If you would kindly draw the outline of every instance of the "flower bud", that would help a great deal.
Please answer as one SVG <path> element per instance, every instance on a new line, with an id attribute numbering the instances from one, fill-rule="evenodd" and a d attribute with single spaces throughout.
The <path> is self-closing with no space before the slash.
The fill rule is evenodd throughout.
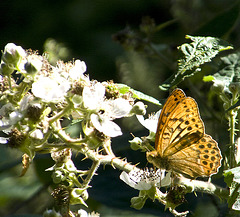
<path id="1" fill-rule="evenodd" d="M 10 67 L 9 66 L 9 65 L 4 62 L 2 62 L 0 66 L 0 74 L 5 75 L 9 75 L 13 73 L 14 69 Z"/>
<path id="2" fill-rule="evenodd" d="M 65 168 L 70 172 L 76 172 L 77 170 L 77 169 L 74 164 L 72 160 L 70 158 L 65 164 Z"/>
<path id="3" fill-rule="evenodd" d="M 142 209 L 142 208 L 144 205 L 147 198 L 148 197 L 135 197 L 131 198 L 131 207 L 132 207 L 138 210 Z"/>
<path id="4" fill-rule="evenodd" d="M 82 103 L 82 96 L 76 94 L 72 97 L 72 101 L 76 107 Z"/>
<path id="5" fill-rule="evenodd" d="M 134 139 L 129 141 L 131 149 L 133 150 L 137 150 L 142 148 L 140 147 L 142 142 L 142 140 L 138 137 L 134 137 Z"/>
<path id="6" fill-rule="evenodd" d="M 81 197 L 84 191 L 87 191 L 84 189 L 78 188 L 74 188 L 71 192 L 70 203 L 71 205 L 78 204 L 82 204 L 86 206 L 87 206 L 86 203 L 85 203 L 83 198 Z"/>
<path id="7" fill-rule="evenodd" d="M 52 175 L 53 182 L 57 184 L 58 183 L 63 182 L 61 181 L 65 181 L 66 178 L 62 172 L 62 171 L 57 170 L 53 172 Z"/>
<path id="8" fill-rule="evenodd" d="M 16 68 L 21 60 L 26 56 L 26 52 L 24 50 L 21 46 L 17 46 L 13 43 L 8 43 L 5 47 L 2 57 L 2 61 L 3 61 L 7 64 L 13 66 L 15 68 Z"/>
<path id="9" fill-rule="evenodd" d="M 135 103 L 130 112 L 132 114 L 141 115 L 145 115 L 146 113 L 146 109 L 144 103 L 143 103 L 139 101 L 140 102 Z"/>
<path id="10" fill-rule="evenodd" d="M 27 72 L 27 73 L 32 74 L 34 74 L 41 70 L 42 65 L 42 61 L 38 56 L 32 55 L 30 56 L 28 56 L 27 61 L 24 66 L 24 67 Z"/>
<path id="11" fill-rule="evenodd" d="M 52 151 L 51 154 L 52 159 L 57 163 L 65 163 L 70 159 L 71 159 L 72 154 L 71 149 L 67 148 L 64 149 L 59 151 Z"/>

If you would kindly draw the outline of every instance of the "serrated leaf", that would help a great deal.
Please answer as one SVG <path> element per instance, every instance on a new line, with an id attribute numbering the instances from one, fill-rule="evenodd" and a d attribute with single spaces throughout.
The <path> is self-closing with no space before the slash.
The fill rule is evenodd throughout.
<path id="1" fill-rule="evenodd" d="M 234 177 L 233 173 L 230 171 L 226 172 L 225 170 L 224 172 L 224 182 L 228 185 L 226 186 L 230 187 L 233 181 L 233 177 Z"/>
<path id="2" fill-rule="evenodd" d="M 114 84 L 119 88 L 119 92 L 122 94 L 126 94 L 124 93 L 130 92 L 132 93 L 134 98 L 141 100 L 144 100 L 150 102 L 154 104 L 162 106 L 161 105 L 161 103 L 156 99 L 155 98 L 145 94 L 139 91 L 135 90 L 124 84 Z"/>
<path id="3" fill-rule="evenodd" d="M 230 188 L 230 195 L 228 199 L 228 206 L 233 208 L 233 209 L 235 208 L 236 210 L 240 201 L 239 193 L 239 189 L 240 185 L 235 182 L 233 182 L 231 187 Z"/>
<path id="4" fill-rule="evenodd" d="M 220 87 L 220 89 L 222 89 L 226 92 L 231 92 L 229 89 L 230 84 L 235 86 L 236 90 L 240 85 L 240 52 L 236 52 L 238 53 L 230 54 L 227 56 L 221 58 L 221 62 L 222 62 L 220 66 L 221 70 L 220 70 L 216 73 L 212 75 L 214 78 L 213 80 L 215 88 L 216 87 Z M 235 104 L 234 106 L 229 109 L 229 110 L 237 107 L 238 105 L 239 104 Z"/>
<path id="5" fill-rule="evenodd" d="M 210 62 L 219 52 L 230 49 L 234 49 L 233 48 L 230 44 L 223 40 L 217 38 L 211 37 L 204 37 L 198 36 L 194 37 L 194 36 L 187 35 L 186 38 L 192 40 L 192 42 L 188 44 L 186 43 L 178 47 L 178 49 L 182 51 L 183 55 L 183 59 L 182 57 L 178 62 L 178 70 L 176 74 L 169 79 L 168 80 L 164 82 L 164 84 L 160 86 L 160 89 L 166 90 L 170 88 L 171 87 L 175 86 L 185 79 L 187 77 L 193 76 L 196 73 L 202 69 L 199 67 L 205 63 Z"/>
<path id="6" fill-rule="evenodd" d="M 228 199 L 228 206 L 235 210 L 240 210 L 240 197 L 239 193 L 240 189 L 240 167 L 237 167 L 224 171 L 224 177 L 225 175 L 224 181 L 226 182 L 230 189 L 230 195 Z"/>
<path id="7" fill-rule="evenodd" d="M 230 172 L 233 176 L 233 181 L 238 182 L 236 183 L 240 184 L 240 167 L 237 167 L 227 170 L 224 171 L 224 175 L 225 177 L 230 175 Z"/>

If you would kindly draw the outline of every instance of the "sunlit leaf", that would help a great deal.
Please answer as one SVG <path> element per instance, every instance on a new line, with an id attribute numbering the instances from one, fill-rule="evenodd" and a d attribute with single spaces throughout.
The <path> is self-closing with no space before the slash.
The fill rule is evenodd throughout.
<path id="1" fill-rule="evenodd" d="M 239 210 L 240 212 L 240 167 L 238 167 L 224 171 L 225 181 L 230 189 L 230 194 L 228 199 L 228 203 L 229 207 L 230 207 L 235 210 Z"/>
<path id="2" fill-rule="evenodd" d="M 221 58 L 220 70 L 214 74 L 213 75 L 204 77 L 203 81 L 207 82 L 209 81 L 213 81 L 213 86 L 215 90 L 220 90 L 220 92 L 218 93 L 225 92 L 230 93 L 234 92 L 236 93 L 240 91 L 240 52 L 239 52 L 232 54 L 228 54 L 230 55 Z M 233 104 L 227 111 L 234 109 L 239 106 L 240 106 L 240 102 L 239 100 L 231 103 L 233 103 Z"/>
<path id="3" fill-rule="evenodd" d="M 146 100 L 144 101 L 150 102 L 157 105 L 161 105 L 161 103 L 156 99 L 139 91 L 135 90 L 124 84 L 114 84 L 119 88 L 119 92 L 122 94 L 126 94 L 124 93 L 130 92 L 132 93 L 134 98 L 141 100 Z"/>
<path id="4" fill-rule="evenodd" d="M 204 64 L 205 63 L 210 62 L 219 52 L 230 49 L 234 49 L 233 48 L 230 44 L 223 40 L 217 38 L 211 37 L 196 37 L 188 35 L 185 37 L 193 41 L 190 43 L 186 43 L 178 47 L 178 49 L 182 51 L 183 55 L 183 56 L 178 62 L 178 71 L 169 79 L 163 84 L 159 88 L 163 90 L 168 90 L 169 88 L 174 86 L 178 84 L 182 81 L 187 77 L 193 76 L 193 75 L 201 70 L 200 66 Z"/>

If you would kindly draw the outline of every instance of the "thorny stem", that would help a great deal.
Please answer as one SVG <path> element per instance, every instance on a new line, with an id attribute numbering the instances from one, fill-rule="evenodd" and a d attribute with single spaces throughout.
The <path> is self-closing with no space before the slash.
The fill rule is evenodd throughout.
<path id="1" fill-rule="evenodd" d="M 229 167 L 232 168 L 235 166 L 235 155 L 234 157 L 235 151 L 235 126 L 236 118 L 235 120 L 236 115 L 235 115 L 233 110 L 232 109 L 229 113 L 229 119 L 230 135 L 230 152 L 229 159 L 230 157 L 229 162 Z"/>
<path id="2" fill-rule="evenodd" d="M 58 122 L 52 123 L 50 125 L 53 131 L 53 133 L 57 134 L 60 138 L 60 139 L 66 143 L 73 144 L 83 144 L 88 140 L 84 139 L 73 139 L 69 137 L 61 127 L 59 121 Z"/>
<path id="3" fill-rule="evenodd" d="M 83 183 L 83 187 L 88 187 L 91 180 L 94 175 L 96 175 L 96 172 L 98 168 L 100 165 L 100 161 L 93 161 L 93 163 L 89 171 L 88 170 L 88 174 Z"/>
<path id="4" fill-rule="evenodd" d="M 129 172 L 134 169 L 139 169 L 134 165 L 132 165 L 126 161 L 125 161 L 114 156 L 108 154 L 106 155 L 100 154 L 95 151 L 88 148 L 83 139 L 78 143 L 71 142 L 76 140 L 70 138 L 63 130 L 59 130 L 55 129 L 54 130 L 63 141 L 66 144 L 55 144 L 54 147 L 62 149 L 67 148 L 71 148 L 83 154 L 94 162 L 97 162 L 97 164 L 112 165 L 113 167 L 123 171 Z M 190 189 L 194 189 L 191 191 L 198 191 L 216 195 L 222 198 L 226 198 L 229 194 L 228 190 L 215 185 L 213 183 L 196 180 L 191 180 L 183 177 L 179 177 L 174 180 L 175 185 L 176 184 L 180 184 L 185 186 Z M 57 127 L 53 123 L 53 127 Z"/>
<path id="5" fill-rule="evenodd" d="M 58 113 L 52 117 L 48 119 L 48 120 L 50 124 L 57 120 L 58 120 L 62 117 L 65 115 L 63 114 L 65 114 L 72 108 L 72 104 L 69 102 L 68 101 L 68 106 L 67 106 L 62 110 Z"/>
<path id="6" fill-rule="evenodd" d="M 65 143 L 63 144 L 54 144 L 55 149 L 56 148 L 62 149 L 67 148 L 71 148 L 81 153 L 87 157 L 88 158 L 95 162 L 99 162 L 101 164 L 107 165 L 111 165 L 115 168 L 117 168 L 124 171 L 129 172 L 135 168 L 137 170 L 136 166 L 132 165 L 129 163 L 116 157 L 113 153 L 111 154 L 104 155 L 100 154 L 93 150 L 89 149 L 85 143 L 87 142 L 87 139 L 73 139 L 68 136 L 61 128 L 60 126 L 56 126 L 59 124 L 53 123 L 52 122 L 51 126 L 54 133 L 58 135 L 58 137 Z M 52 148 L 53 146 L 51 145 L 45 144 L 44 148 Z"/>
<path id="7" fill-rule="evenodd" d="M 236 113 L 235 109 L 231 109 L 228 113 L 229 115 L 229 119 L 230 137 L 230 145 L 229 164 L 229 168 L 232 168 L 236 166 L 235 155 L 235 134 L 236 128 L 235 130 L 236 124 L 237 119 L 236 121 L 237 111 Z M 231 101 L 231 106 L 235 104 L 238 98 L 236 93 L 233 93 Z"/>
<path id="8" fill-rule="evenodd" d="M 88 187 L 90 182 L 101 164 L 106 165 L 110 165 L 113 167 L 123 171 L 129 172 L 135 169 L 139 169 L 135 166 L 125 161 L 116 157 L 115 157 L 114 153 L 107 146 L 111 146 L 110 141 L 111 140 L 107 141 L 106 147 L 104 148 L 105 152 L 107 149 L 107 154 L 101 154 L 94 150 L 89 149 L 86 143 L 86 139 L 72 139 L 63 131 L 61 127 L 60 122 L 55 122 L 50 124 L 54 133 L 58 135 L 58 136 L 63 142 L 63 144 L 56 144 L 53 146 L 60 149 L 69 148 L 77 151 L 81 153 L 93 161 L 93 163 L 88 173 L 88 174 L 83 183 L 83 187 Z M 194 191 L 198 192 L 202 192 L 218 196 L 221 198 L 225 199 L 230 195 L 228 190 L 215 185 L 211 183 L 197 180 L 192 180 L 182 177 L 178 177 L 173 180 L 173 184 L 181 185 L 185 186 L 188 192 L 190 193 Z M 164 205 L 167 205 L 166 194 L 161 192 L 160 189 L 156 188 L 156 194 L 155 198 Z M 179 217 L 183 217 L 187 215 L 190 211 L 180 212 L 176 211 L 173 207 L 168 207 L 170 212 L 174 215 Z"/>
<path id="9" fill-rule="evenodd" d="M 193 180 L 180 176 L 182 177 L 177 177 L 173 179 L 174 184 L 182 185 L 186 187 L 187 188 L 189 193 L 193 192 L 193 191 L 206 193 L 208 194 L 215 195 L 223 199 L 227 199 L 229 195 L 229 190 L 225 188 L 222 188 L 210 182 L 206 182 L 198 180 Z"/>

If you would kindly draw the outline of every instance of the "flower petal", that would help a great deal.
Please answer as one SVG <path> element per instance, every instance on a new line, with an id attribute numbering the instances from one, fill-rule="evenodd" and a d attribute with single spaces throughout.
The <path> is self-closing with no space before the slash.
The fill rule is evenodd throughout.
<path id="1" fill-rule="evenodd" d="M 90 118 L 93 125 L 99 132 L 101 132 L 110 137 L 116 137 L 122 135 L 122 133 L 121 129 L 118 125 L 111 121 L 107 119 L 101 119 L 98 115 L 94 114 L 92 114 Z"/>
<path id="2" fill-rule="evenodd" d="M 85 86 L 82 93 L 84 105 L 85 107 L 90 109 L 93 110 L 97 109 L 101 104 L 103 102 L 105 93 L 105 88 L 102 84 L 98 82 L 98 83 L 91 87 Z"/>
<path id="3" fill-rule="evenodd" d="M 157 129 L 158 120 L 161 112 L 161 110 L 158 111 L 158 112 L 153 115 L 152 115 L 147 119 L 143 119 L 145 118 L 141 115 L 136 115 L 137 118 L 140 123 L 146 128 L 150 131 L 155 133 Z"/>
<path id="4" fill-rule="evenodd" d="M 124 117 L 128 115 L 132 108 L 132 106 L 128 103 L 130 102 L 122 98 L 118 98 L 114 100 L 112 100 L 109 102 L 111 107 L 109 116 L 115 119 L 115 118 L 119 118 Z"/>

